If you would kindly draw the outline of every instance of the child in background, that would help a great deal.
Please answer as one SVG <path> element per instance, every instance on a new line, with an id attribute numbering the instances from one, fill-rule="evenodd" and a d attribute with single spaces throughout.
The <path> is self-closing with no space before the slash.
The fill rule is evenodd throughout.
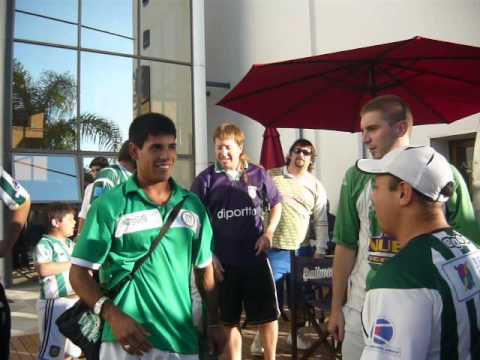
<path id="1" fill-rule="evenodd" d="M 40 278 L 41 291 L 38 303 L 40 346 L 38 359 L 53 359 L 76 358 L 81 355 L 81 350 L 69 340 L 60 333 L 55 323 L 56 318 L 74 304 L 78 299 L 71 286 L 69 279 L 69 273 L 71 265 L 70 259 L 74 246 L 74 242 L 68 238 L 74 234 L 75 223 L 75 210 L 67 204 L 53 203 L 48 207 L 48 234 L 44 235 L 35 247 L 34 258 L 36 268 Z"/>

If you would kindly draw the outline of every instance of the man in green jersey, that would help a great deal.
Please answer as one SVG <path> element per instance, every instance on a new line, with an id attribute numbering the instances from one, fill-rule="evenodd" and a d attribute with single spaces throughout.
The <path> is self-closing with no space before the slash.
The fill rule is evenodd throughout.
<path id="1" fill-rule="evenodd" d="M 329 330 L 337 340 L 343 341 L 342 352 L 344 360 L 359 360 L 364 344 L 361 317 L 361 310 L 364 303 L 367 274 L 399 251 L 399 244 L 397 240 L 383 232 L 378 223 L 371 200 L 373 175 L 360 172 L 355 166 L 346 172 L 342 185 L 334 232 L 334 240 L 336 244 L 333 272 L 333 294 Z M 360 113 L 363 142 L 368 148 L 373 158 L 380 159 L 393 149 L 403 146 L 408 146 L 413 125 L 413 117 L 408 105 L 397 96 L 387 95 L 377 97 L 365 104 Z M 454 192 L 446 204 L 446 218 L 451 226 L 465 236 L 475 241 L 479 240 L 479 231 L 467 187 L 459 171 L 452 167 L 454 182 Z"/>
<path id="2" fill-rule="evenodd" d="M 135 169 L 135 162 L 130 155 L 129 150 L 129 141 L 125 141 L 122 145 L 118 154 L 118 163 L 101 169 L 96 177 L 92 187 L 90 203 L 107 191 L 127 180 Z"/>
<path id="3" fill-rule="evenodd" d="M 82 300 L 106 320 L 103 332 L 100 359 L 129 359 L 133 356 L 151 359 L 198 359 L 198 335 L 193 323 L 190 290 L 190 276 L 193 267 L 197 285 L 206 304 L 209 322 L 208 333 L 214 349 L 221 352 L 225 341 L 223 329 L 219 322 L 212 263 L 212 231 L 206 210 L 196 195 L 181 188 L 171 177 L 176 159 L 176 130 L 173 121 L 160 114 L 149 113 L 139 116 L 132 123 L 129 131 L 130 151 L 137 164 L 137 172 L 124 183 L 107 192 L 94 202 L 88 213 L 85 225 L 73 254 L 70 278 L 73 287 Z M 180 211 L 171 226 L 154 251 L 114 299 L 109 299 L 99 285 L 94 281 L 89 272 L 100 269 L 101 284 L 110 289 L 131 272 L 136 261 L 146 254 L 171 210 L 185 198 Z"/>
<path id="4" fill-rule="evenodd" d="M 27 221 L 30 208 L 30 197 L 27 191 L 0 166 L 0 197 L 2 201 L 12 212 L 10 219 L 9 227 L 6 233 L 8 238 L 0 240 L 0 257 L 8 256 L 13 246 L 19 237 Z M 9 348 L 11 328 L 11 317 L 10 308 L 2 285 L 0 282 L 0 360 L 8 360 L 9 356 Z"/>
<path id="5" fill-rule="evenodd" d="M 372 198 L 378 220 L 383 230 L 398 241 L 400 250 L 396 255 L 384 263 L 368 281 L 366 298 L 362 313 L 362 321 L 366 341 L 361 360 L 384 359 L 449 359 L 480 359 L 480 247 L 450 227 L 444 214 L 444 204 L 453 193 L 454 185 L 451 167 L 445 158 L 430 147 L 423 146 L 394 149 L 381 159 L 364 159 L 358 161 L 357 166 L 360 170 L 376 175 Z"/>

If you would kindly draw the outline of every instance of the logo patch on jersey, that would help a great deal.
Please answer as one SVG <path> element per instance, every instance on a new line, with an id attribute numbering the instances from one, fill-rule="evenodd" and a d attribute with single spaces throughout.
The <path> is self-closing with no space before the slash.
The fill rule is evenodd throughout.
<path id="1" fill-rule="evenodd" d="M 372 236 L 369 243 L 369 251 L 368 260 L 371 265 L 379 265 L 384 263 L 390 258 L 394 256 L 399 252 L 400 248 L 399 244 L 397 240 L 384 234 L 377 236 Z"/>
<path id="2" fill-rule="evenodd" d="M 474 286 L 475 284 L 471 270 L 469 268 L 467 263 L 463 263 L 455 266 L 454 267 L 458 274 L 458 275 L 465 286 L 465 290 L 471 290 Z"/>
<path id="3" fill-rule="evenodd" d="M 480 292 L 480 251 L 476 251 L 464 256 L 455 258 L 442 264 L 441 269 L 445 275 L 450 286 L 453 288 L 457 301 L 461 302 L 466 301 Z"/>
<path id="4" fill-rule="evenodd" d="M 376 320 L 373 330 L 372 339 L 373 337 L 373 342 L 380 345 L 384 345 L 389 343 L 393 337 L 394 333 L 394 329 L 392 324 L 388 320 L 383 318 L 380 318 Z"/>
<path id="5" fill-rule="evenodd" d="M 184 211 L 181 216 L 182 220 L 188 227 L 192 227 L 195 223 L 195 218 L 193 213 L 189 211 Z"/>
<path id="6" fill-rule="evenodd" d="M 182 209 L 172 224 L 171 228 L 188 228 L 194 233 L 196 237 L 199 235 L 200 227 L 200 221 L 198 215 L 191 211 L 186 210 Z"/>
<path id="7" fill-rule="evenodd" d="M 441 237 L 441 242 L 450 248 L 456 248 L 461 249 L 462 253 L 467 254 L 470 250 L 468 246 L 472 243 L 467 239 L 463 237 L 450 236 L 446 236 L 442 238 Z"/>
<path id="8" fill-rule="evenodd" d="M 255 199 L 257 196 L 257 188 L 256 186 L 252 186 L 250 185 L 247 190 L 249 195 L 251 199 Z"/>

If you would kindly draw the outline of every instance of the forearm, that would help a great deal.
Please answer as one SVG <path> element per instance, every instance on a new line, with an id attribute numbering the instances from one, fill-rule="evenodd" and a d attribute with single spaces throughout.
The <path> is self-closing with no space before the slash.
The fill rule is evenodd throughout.
<path id="1" fill-rule="evenodd" d="M 88 268 L 84 268 L 73 264 L 70 270 L 70 281 L 73 288 L 78 296 L 88 305 L 92 308 L 99 298 L 105 295 L 102 291 L 99 284 L 95 280 L 92 276 L 91 272 Z"/>
<path id="2" fill-rule="evenodd" d="M 264 233 L 270 236 L 270 240 L 280 221 L 281 217 L 282 208 L 281 203 L 277 203 L 273 208 L 272 207 L 270 213 L 269 222 L 266 228 L 265 229 Z"/>
<path id="3" fill-rule="evenodd" d="M 1 243 L 0 250 L 0 257 L 7 256 L 10 252 L 13 246 L 18 239 L 27 221 L 30 209 L 31 204 L 29 198 L 27 198 L 24 204 L 20 207 L 12 212 L 11 218 L 7 232 L 6 239 Z"/>
<path id="4" fill-rule="evenodd" d="M 37 271 L 40 277 L 46 277 L 48 276 L 60 274 L 64 272 L 69 270 L 71 266 L 71 263 L 67 261 L 68 262 L 57 262 L 41 263 L 37 263 L 36 266 Z"/>
<path id="5" fill-rule="evenodd" d="M 214 278 L 214 271 L 213 266 L 214 265 L 210 264 L 206 267 L 201 269 L 195 269 L 194 271 L 196 284 L 202 298 L 205 304 L 207 309 L 208 319 L 208 324 L 216 324 L 220 322 L 219 312 L 218 297 L 218 293 Z"/>
<path id="6" fill-rule="evenodd" d="M 344 302 L 349 278 L 355 262 L 355 250 L 341 245 L 337 244 L 335 250 L 335 255 L 333 265 L 333 274 L 332 297 L 332 311 L 341 311 Z"/>

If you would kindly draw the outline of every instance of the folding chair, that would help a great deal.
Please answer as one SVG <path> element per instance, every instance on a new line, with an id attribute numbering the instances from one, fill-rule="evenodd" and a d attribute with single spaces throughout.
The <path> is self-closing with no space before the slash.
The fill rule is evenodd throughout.
<path id="1" fill-rule="evenodd" d="M 290 289 L 295 293 L 291 297 L 291 323 L 292 345 L 292 359 L 298 359 L 297 338 L 297 331 L 298 325 L 297 323 L 298 313 L 303 312 L 305 320 L 311 325 L 317 334 L 317 338 L 308 349 L 303 352 L 301 359 L 306 359 L 312 355 L 320 345 L 325 345 L 327 349 L 333 353 L 337 353 L 338 350 L 333 347 L 327 339 L 329 335 L 324 323 L 330 308 L 332 285 L 332 273 L 333 257 L 329 256 L 318 259 L 310 257 L 295 256 L 292 253 L 291 260 L 292 275 Z M 312 293 L 305 296 L 305 292 L 311 292 Z"/>

